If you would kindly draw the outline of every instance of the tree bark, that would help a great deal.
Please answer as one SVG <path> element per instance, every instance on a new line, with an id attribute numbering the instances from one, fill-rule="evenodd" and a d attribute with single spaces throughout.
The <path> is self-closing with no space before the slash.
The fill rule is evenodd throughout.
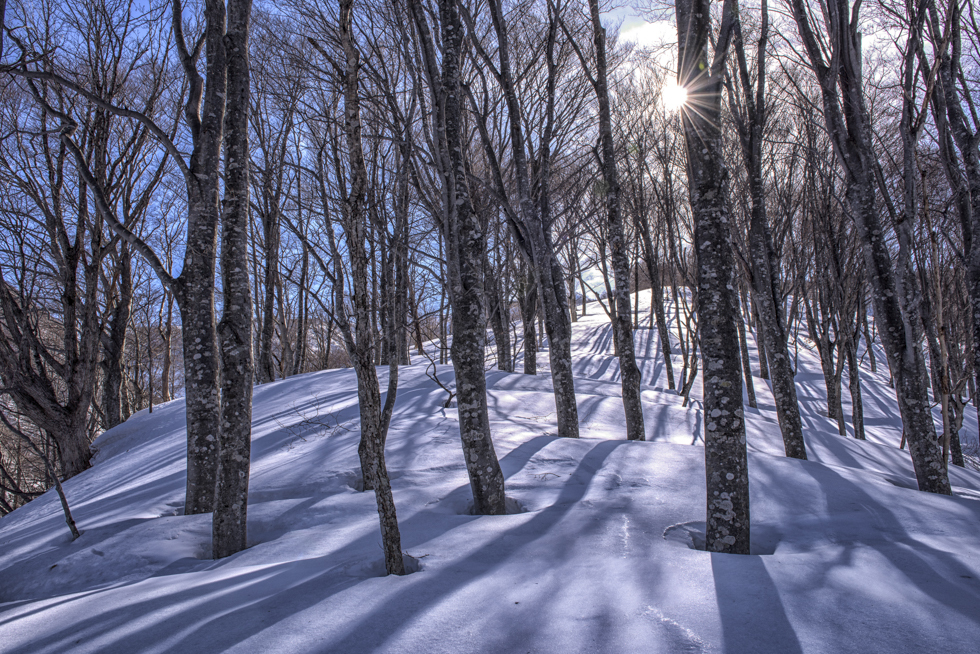
<path id="1" fill-rule="evenodd" d="M 711 25 L 709 0 L 676 0 L 679 59 L 678 84 L 699 101 L 696 110 L 686 106 L 682 114 L 688 157 L 688 186 L 695 226 L 694 243 L 698 261 L 698 325 L 704 370 L 703 374 L 705 463 L 707 495 L 706 547 L 709 551 L 748 554 L 750 550 L 749 525 L 749 487 L 738 335 L 735 320 L 738 313 L 728 200 L 728 176 L 720 130 L 722 77 L 731 33 L 733 0 L 725 0 L 721 31 L 716 43 L 714 60 L 709 62 L 707 54 Z"/>
<path id="2" fill-rule="evenodd" d="M 756 332 L 762 377 L 770 379 L 786 456 L 806 460 L 806 452 L 792 366 L 790 361 L 779 291 L 779 264 L 774 251 L 767 213 L 762 147 L 768 117 L 766 91 L 766 59 L 769 29 L 768 3 L 764 0 L 761 7 L 761 24 L 756 60 L 756 79 L 754 96 L 746 57 L 740 19 L 736 25 L 734 39 L 744 111 L 733 111 L 747 173 L 751 200 L 749 239 L 750 275 L 753 299 L 759 319 Z"/>
<path id="3" fill-rule="evenodd" d="M 280 232 L 276 207 L 274 206 L 275 200 L 270 198 L 267 209 L 262 216 L 263 235 L 265 243 L 264 274 L 263 284 L 264 296 L 258 360 L 258 375 L 260 383 L 267 383 L 275 380 L 275 369 L 273 361 L 272 345 L 276 324 L 274 313 L 277 287 L 279 283 L 279 248 Z"/>
<path id="4" fill-rule="evenodd" d="M 499 280 L 492 267 L 489 258 L 485 253 L 483 262 L 485 274 L 487 297 L 489 308 L 489 321 L 494 337 L 498 371 L 513 372 L 512 365 L 512 358 L 510 348 L 509 323 L 509 313 L 506 309 L 506 303 L 501 291 Z"/>
<path id="5" fill-rule="evenodd" d="M 620 201 L 620 187 L 617 168 L 608 90 L 605 31 L 601 24 L 598 0 L 589 0 L 596 59 L 596 74 L 594 80 L 594 88 L 598 100 L 602 174 L 605 185 L 606 215 L 606 233 L 610 248 L 614 282 L 613 292 L 616 309 L 613 324 L 620 368 L 622 393 L 626 419 L 627 440 L 645 440 L 640 374 L 636 361 L 631 317 L 629 272 L 630 268 L 624 233 Z"/>
<path id="6" fill-rule="evenodd" d="M 439 225 L 445 242 L 453 332 L 451 351 L 455 374 L 460 433 L 476 514 L 505 514 L 504 478 L 491 440 L 484 369 L 484 353 L 486 334 L 483 312 L 484 296 L 482 262 L 486 244 L 486 236 L 479 218 L 474 211 L 468 184 L 464 154 L 466 146 L 462 116 L 463 92 L 461 74 L 464 36 L 457 0 L 438 0 L 442 53 L 440 69 L 426 13 L 419 0 L 410 0 L 409 4 L 423 56 L 428 80 L 438 114 L 436 121 L 438 166 L 443 183 L 444 206 Z"/>
<path id="7" fill-rule="evenodd" d="M 664 290 L 655 248 L 651 237 L 649 221 L 644 212 L 638 212 L 636 228 L 640 235 L 643 249 L 643 257 L 651 283 L 652 307 L 657 325 L 661 354 L 664 362 L 669 390 L 675 390 L 675 384 L 672 359 L 672 352 L 664 303 Z"/>
<path id="8" fill-rule="evenodd" d="M 518 287 L 518 301 L 521 315 L 523 331 L 523 374 L 536 375 L 537 343 L 535 332 L 535 318 L 537 313 L 538 299 L 538 287 L 536 283 L 528 279 L 529 274 L 526 270 L 525 275 L 521 277 Z"/>
<path id="9" fill-rule="evenodd" d="M 859 440 L 866 440 L 864 424 L 863 402 L 861 390 L 860 371 L 857 354 L 856 337 L 850 337 L 845 341 L 844 345 L 849 377 L 849 389 L 852 407 L 852 425 L 854 432 L 854 437 Z"/>
<path id="10" fill-rule="evenodd" d="M 247 548 L 247 509 L 249 476 L 254 368 L 252 348 L 252 303 L 248 259 L 249 235 L 249 140 L 250 82 L 249 29 L 252 0 L 228 0 L 227 27 L 223 43 L 228 64 L 227 74 L 225 126 L 225 182 L 221 234 L 221 264 L 223 303 L 222 319 L 218 327 L 221 361 L 221 404 L 218 458 L 212 527 L 212 547 L 214 559 L 225 557 Z"/>
<path id="11" fill-rule="evenodd" d="M 103 360 L 103 370 L 104 374 L 102 389 L 103 399 L 102 404 L 106 430 L 123 422 L 122 411 L 122 386 L 124 382 L 123 357 L 126 347 L 126 340 L 132 308 L 133 294 L 132 271 L 132 261 L 127 243 L 121 242 L 119 248 L 117 266 L 117 280 L 118 294 L 115 300 L 108 332 L 102 339 L 104 353 Z"/>
<path id="12" fill-rule="evenodd" d="M 553 242 L 550 226 L 550 142 L 553 123 L 555 83 L 552 60 L 549 56 L 548 103 L 549 120 L 541 140 L 541 149 L 537 183 L 539 200 L 536 206 L 531 194 L 532 186 L 525 147 L 522 113 L 511 68 L 508 30 L 500 0 L 490 0 L 489 7 L 498 42 L 499 80 L 508 110 L 512 158 L 518 198 L 518 212 L 528 248 L 526 252 L 532 262 L 549 345 L 548 349 L 556 407 L 558 435 L 564 437 L 579 437 L 578 417 L 571 363 L 571 323 L 564 286 L 564 277 Z M 555 30 L 558 24 L 553 21 L 549 28 L 549 43 L 553 45 Z"/>
<path id="13" fill-rule="evenodd" d="M 353 32 L 353 0 L 339 0 L 339 41 L 344 57 L 340 75 L 344 101 L 344 126 L 351 186 L 341 188 L 342 225 L 347 244 L 350 263 L 354 329 L 352 333 L 344 299 L 345 277 L 343 263 L 331 227 L 326 230 L 333 261 L 334 315 L 356 375 L 357 382 L 361 437 L 358 449 L 364 490 L 374 490 L 379 519 L 387 574 L 405 574 L 394 501 L 384 456 L 384 449 L 388 426 L 397 388 L 397 357 L 392 357 L 388 401 L 383 409 L 379 383 L 375 366 L 377 349 L 372 312 L 372 299 L 369 289 L 368 227 L 367 222 L 369 181 L 363 148 L 359 90 L 360 54 Z M 336 143 L 332 143 L 337 179 L 342 179 L 340 155 Z M 322 156 L 319 161 L 322 199 L 326 202 L 327 193 L 324 180 Z"/>
<path id="14" fill-rule="evenodd" d="M 225 24 L 225 4 L 218 0 L 208 0 L 205 6 L 205 44 L 207 85 L 198 71 L 196 57 L 188 52 L 183 40 L 181 0 L 173 0 L 173 25 L 190 90 L 185 107 L 186 120 L 195 140 L 186 178 L 188 199 L 187 238 L 182 274 L 172 285 L 181 315 L 187 425 L 187 476 L 184 515 L 212 512 L 213 507 L 218 457 L 218 441 L 220 430 L 220 383 L 214 281 L 216 264 L 219 209 L 219 177 L 226 88 L 227 64 L 223 43 Z"/>
<path id="15" fill-rule="evenodd" d="M 752 374 L 744 322 L 740 313 L 739 313 L 736 320 L 739 342 L 740 351 L 745 387 L 747 393 L 748 405 L 752 408 L 757 408 L 757 404 Z"/>

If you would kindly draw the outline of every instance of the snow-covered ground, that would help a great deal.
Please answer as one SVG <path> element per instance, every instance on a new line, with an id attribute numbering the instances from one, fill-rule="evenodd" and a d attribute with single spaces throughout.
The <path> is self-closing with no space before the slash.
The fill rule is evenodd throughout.
<path id="1" fill-rule="evenodd" d="M 210 515 L 183 516 L 184 445 L 182 401 L 154 408 L 98 438 L 95 466 L 64 485 L 83 536 L 72 543 L 53 492 L 0 520 L 0 651 L 5 652 L 687 652 L 975 652 L 980 650 L 980 473 L 953 468 L 953 498 L 917 492 L 908 453 L 899 450 L 900 422 L 887 378 L 863 370 L 868 443 L 841 437 L 827 414 L 817 355 L 801 340 L 797 381 L 810 461 L 784 459 L 769 387 L 756 377 L 759 410 L 748 410 L 753 556 L 718 555 L 691 548 L 704 531 L 704 480 L 699 381 L 688 407 L 666 385 L 654 330 L 637 332 L 648 442 L 625 442 L 618 372 L 607 319 L 596 304 L 574 327 L 574 354 L 582 439 L 557 439 L 546 351 L 538 354 L 543 375 L 488 373 L 491 426 L 510 496 L 524 512 L 498 517 L 468 515 L 469 489 L 460 447 L 455 409 L 443 409 L 446 393 L 425 375 L 425 360 L 404 369 L 387 449 L 405 551 L 419 561 L 420 571 L 403 577 L 385 577 L 373 494 L 357 493 L 357 401 L 353 371 L 332 369 L 256 388 L 248 550 L 222 561 L 210 561 Z M 976 412 L 969 408 L 963 438 L 977 440 Z M 452 382 L 452 366 L 438 367 L 442 383 Z M 644 313 L 650 295 L 639 294 Z"/>

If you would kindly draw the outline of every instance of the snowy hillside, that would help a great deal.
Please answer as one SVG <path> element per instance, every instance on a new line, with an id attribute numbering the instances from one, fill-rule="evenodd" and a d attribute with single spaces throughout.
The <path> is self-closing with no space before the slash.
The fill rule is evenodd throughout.
<path id="1" fill-rule="evenodd" d="M 83 536 L 72 543 L 53 491 L 0 520 L 0 651 L 5 652 L 616 652 L 976 652 L 980 647 L 980 473 L 952 468 L 953 498 L 917 492 L 909 454 L 898 449 L 901 427 L 887 377 L 863 372 L 868 443 L 841 437 L 828 417 L 818 357 L 801 341 L 797 382 L 810 461 L 786 460 L 768 387 L 756 377 L 759 409 L 748 411 L 753 556 L 712 554 L 692 548 L 703 532 L 705 493 L 698 380 L 689 407 L 666 388 L 654 330 L 640 329 L 637 341 L 649 442 L 627 442 L 610 326 L 597 304 L 574 327 L 573 353 L 583 439 L 557 439 L 546 352 L 538 355 L 544 375 L 488 373 L 491 426 L 510 496 L 522 510 L 507 516 L 472 516 L 455 410 L 442 408 L 447 394 L 426 376 L 424 358 L 403 370 L 387 450 L 404 547 L 419 572 L 385 578 L 374 495 L 357 492 L 357 402 L 353 370 L 330 370 L 256 388 L 248 550 L 221 561 L 210 561 L 210 515 L 182 516 L 184 469 L 183 405 L 179 400 L 136 416 L 98 439 L 96 465 L 64 485 Z M 971 407 L 962 434 L 976 442 L 977 420 Z M 452 366 L 439 366 L 439 379 L 452 382 Z"/>

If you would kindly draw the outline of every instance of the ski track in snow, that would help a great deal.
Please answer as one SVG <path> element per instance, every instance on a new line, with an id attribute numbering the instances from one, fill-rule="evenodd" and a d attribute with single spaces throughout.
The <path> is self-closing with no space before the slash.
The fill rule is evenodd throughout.
<path id="1" fill-rule="evenodd" d="M 353 371 L 332 369 L 255 388 L 248 550 L 220 561 L 210 561 L 210 515 L 182 516 L 185 453 L 182 400 L 155 407 L 99 437 L 94 467 L 64 484 L 83 537 L 71 543 L 53 491 L 0 520 L 0 652 L 634 652 L 976 652 L 980 632 L 980 473 L 952 468 L 953 498 L 918 493 L 908 453 L 897 448 L 902 428 L 880 350 L 878 374 L 861 368 L 868 442 L 841 437 L 827 413 L 817 353 L 800 337 L 797 385 L 810 461 L 785 460 L 769 386 L 754 378 L 759 409 L 746 408 L 751 480 L 752 556 L 713 555 L 691 547 L 704 536 L 704 479 L 700 382 L 695 384 L 687 408 L 668 386 L 656 331 L 649 328 L 649 293 L 641 292 L 637 344 L 648 443 L 626 442 L 620 383 L 608 319 L 595 302 L 573 327 L 573 355 L 582 439 L 557 439 L 547 349 L 539 351 L 537 376 L 492 371 L 487 374 L 491 425 L 509 496 L 523 512 L 497 517 L 467 515 L 471 497 L 460 448 L 456 409 L 443 407 L 447 394 L 425 375 L 425 357 L 403 369 L 386 452 L 405 549 L 422 569 L 405 577 L 385 577 L 373 494 L 358 493 L 358 410 Z M 968 409 L 961 437 L 976 443 L 977 415 Z M 438 366 L 441 383 L 453 384 L 452 366 Z M 752 368 L 759 370 L 754 338 L 748 333 Z M 674 368 L 678 381 L 683 363 L 675 346 Z M 845 372 L 844 415 L 851 415 Z M 388 371 L 378 368 L 383 389 Z"/>

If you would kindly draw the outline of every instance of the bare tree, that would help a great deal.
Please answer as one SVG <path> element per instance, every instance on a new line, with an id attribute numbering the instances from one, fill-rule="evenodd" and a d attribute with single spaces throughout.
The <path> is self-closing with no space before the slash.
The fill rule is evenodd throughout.
<path id="1" fill-rule="evenodd" d="M 466 172 L 461 67 L 463 59 L 464 33 L 457 0 L 438 0 L 439 20 L 442 50 L 440 69 L 427 13 L 420 0 L 409 0 L 408 6 L 413 20 L 417 42 L 423 58 L 423 68 L 432 99 L 432 125 L 435 136 L 435 150 L 432 155 L 442 183 L 443 211 L 437 218 L 446 248 L 449 293 L 453 321 L 452 360 L 455 369 L 461 439 L 474 500 L 474 512 L 480 514 L 505 514 L 504 478 L 492 443 L 489 422 L 484 368 L 485 324 L 482 317 L 484 300 L 482 262 L 486 239 L 479 217 L 474 212 Z"/>
<path id="2" fill-rule="evenodd" d="M 857 19 L 860 3 L 851 8 L 849 0 L 821 0 L 818 4 L 824 16 L 826 32 L 818 39 L 813 14 L 803 0 L 790 0 L 791 9 L 811 67 L 819 83 L 826 126 L 848 183 L 847 200 L 863 247 L 866 269 L 871 283 L 875 315 L 895 383 L 897 398 L 920 490 L 950 495 L 949 480 L 936 439 L 926 385 L 926 369 L 917 337 L 921 324 L 918 309 L 918 285 L 911 268 L 910 235 L 912 225 L 906 219 L 895 226 L 899 244 L 898 256 L 894 267 L 876 204 L 877 162 L 872 146 L 870 117 L 864 95 L 860 38 Z"/>
<path id="3" fill-rule="evenodd" d="M 766 56 L 768 45 L 769 21 L 768 2 L 761 0 L 761 23 L 755 62 L 755 82 L 753 86 L 746 54 L 741 19 L 736 21 L 733 42 L 736 56 L 739 96 L 729 76 L 729 104 L 738 132 L 742 155 L 746 169 L 751 199 L 749 239 L 750 278 L 754 301 L 761 319 L 761 330 L 765 346 L 765 355 L 771 377 L 772 390 L 786 455 L 794 458 L 807 459 L 792 366 L 790 361 L 784 322 L 779 295 L 778 261 L 775 256 L 767 213 L 765 183 L 763 172 L 763 144 L 768 115 L 768 100 L 766 94 Z"/>
<path id="4" fill-rule="evenodd" d="M 606 234 L 611 252 L 614 282 L 613 295 L 609 300 L 615 304 L 613 327 L 620 367 L 623 399 L 626 416 L 626 430 L 628 440 L 645 440 L 640 373 L 636 363 L 632 329 L 629 274 L 630 270 L 622 216 L 619 179 L 610 105 L 605 29 L 601 25 L 598 0 L 589 0 L 595 52 L 595 76 L 588 70 L 587 61 L 578 47 L 584 70 L 592 83 L 598 100 L 599 137 L 601 148 L 601 164 L 607 212 Z"/>
<path id="5" fill-rule="evenodd" d="M 735 0 L 725 0 L 723 16 L 712 59 L 707 55 L 711 31 L 710 0 L 677 0 L 675 4 L 679 45 L 678 84 L 688 91 L 688 105 L 683 112 L 684 130 L 688 156 L 689 191 L 695 226 L 694 244 L 698 260 L 698 308 L 701 354 L 705 369 L 703 377 L 705 424 L 704 430 L 707 501 L 706 547 L 710 551 L 749 554 L 749 487 L 738 336 L 736 322 L 739 313 L 728 206 L 728 173 L 724 157 L 720 125 L 721 97 L 726 59 L 736 16 Z"/>
<path id="6" fill-rule="evenodd" d="M 252 0 L 228 0 L 225 33 L 222 43 L 227 61 L 226 107 L 224 131 L 225 184 L 221 226 L 222 317 L 218 327 L 221 362 L 221 384 L 220 425 L 212 529 L 213 558 L 223 558 L 247 547 L 247 510 L 251 436 L 252 394 L 254 371 L 252 348 L 252 305 L 248 259 L 249 196 L 249 143 L 250 79 L 249 30 Z"/>

